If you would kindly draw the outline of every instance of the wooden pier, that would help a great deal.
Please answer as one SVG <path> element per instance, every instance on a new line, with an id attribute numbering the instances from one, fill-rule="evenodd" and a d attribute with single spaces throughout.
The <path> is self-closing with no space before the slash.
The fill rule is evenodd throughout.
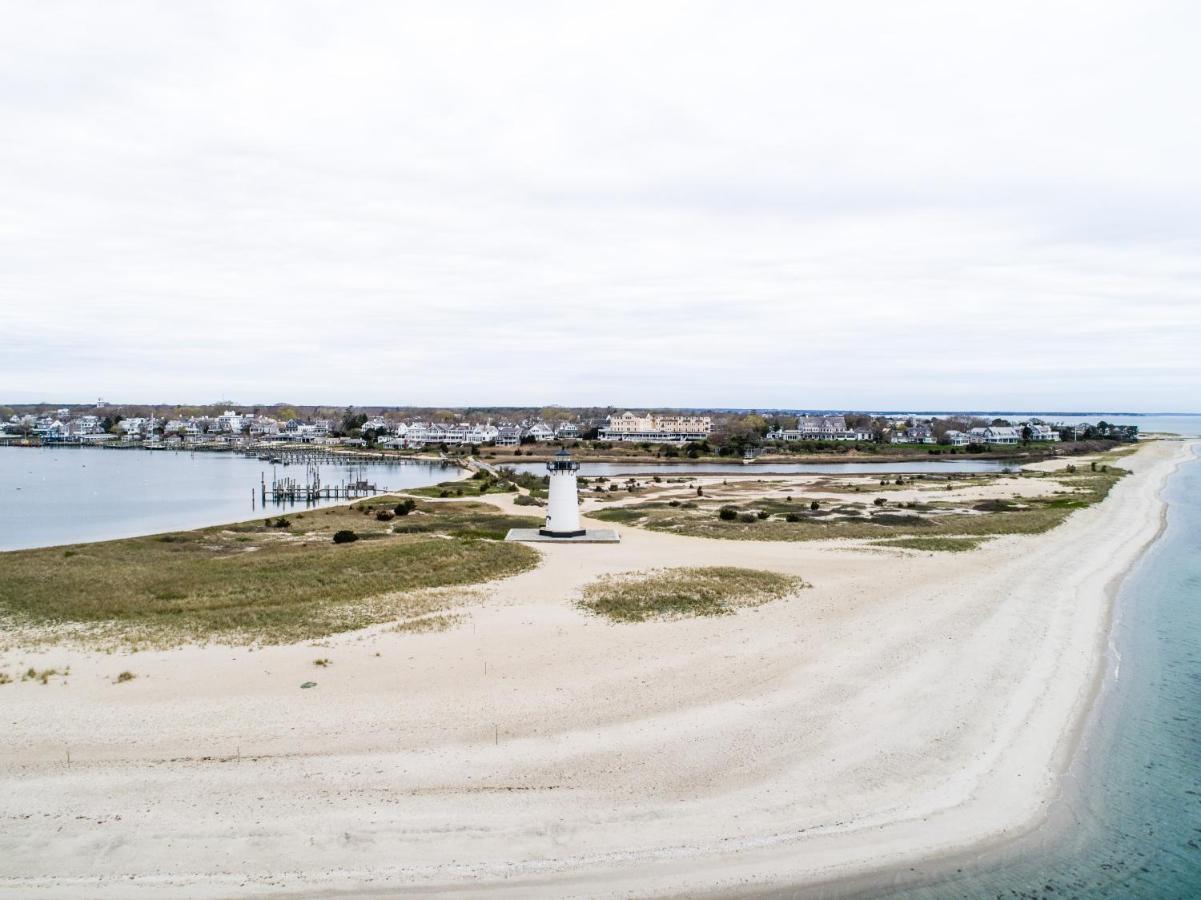
<path id="1" fill-rule="evenodd" d="M 265 509 L 269 499 L 274 504 L 301 503 L 309 505 L 331 500 L 354 500 L 386 492 L 373 482 L 367 480 L 364 473 L 357 465 L 351 468 L 348 479 L 335 484 L 323 483 L 318 465 L 310 461 L 306 469 L 306 477 L 302 479 L 289 477 L 273 477 L 268 484 L 264 473 L 261 477 L 260 500 Z"/>

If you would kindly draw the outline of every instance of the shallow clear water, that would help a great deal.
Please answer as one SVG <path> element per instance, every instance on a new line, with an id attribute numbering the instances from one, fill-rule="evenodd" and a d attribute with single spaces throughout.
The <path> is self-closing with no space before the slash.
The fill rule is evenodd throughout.
<path id="1" fill-rule="evenodd" d="M 101 540 L 199 527 L 254 518 L 264 512 L 256 496 L 262 477 L 270 484 L 273 474 L 305 481 L 305 465 L 278 466 L 232 453 L 203 453 L 85 448 L 34 448 L 0 447 L 0 550 L 6 550 Z M 386 490 L 428 485 L 454 476 L 455 469 L 435 463 L 372 464 L 361 469 L 364 478 Z M 318 467 L 323 483 L 334 485 L 359 478 L 360 468 L 325 463 Z M 268 503 L 268 515 L 281 509 Z"/>
<path id="2" fill-rule="evenodd" d="M 1108 681 L 1085 729 L 1085 737 L 1049 823 L 1015 845 L 963 864 L 962 871 L 875 895 L 920 900 L 1005 897 L 1154 898 L 1201 897 L 1201 456 L 1179 468 L 1166 490 L 1170 513 L 1166 530 L 1128 577 L 1119 591 Z"/>
<path id="3" fill-rule="evenodd" d="M 999 460 L 964 459 L 960 460 L 918 460 L 913 462 L 813 463 L 770 463 L 749 465 L 740 463 L 581 463 L 580 475 L 585 477 L 622 475 L 681 474 L 728 474 L 751 475 L 822 473 L 835 474 L 919 473 L 923 472 L 940 473 L 999 472 L 1020 464 Z M 542 474 L 546 473 L 546 463 L 516 463 L 511 467 L 520 471 Z"/>

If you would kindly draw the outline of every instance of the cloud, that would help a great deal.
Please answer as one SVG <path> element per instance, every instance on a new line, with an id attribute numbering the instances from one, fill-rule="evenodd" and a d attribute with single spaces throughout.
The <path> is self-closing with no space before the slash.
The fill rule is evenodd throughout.
<path id="1" fill-rule="evenodd" d="M 638 405 L 1195 408 L 1200 391 L 1201 113 L 1189 95 L 1201 72 L 1189 40 L 1201 15 L 1189 4 L 1010 4 L 985 10 L 952 3 L 850 3 L 813 10 L 790 4 L 419 5 L 415 4 L 27 4 L 10 7 L 0 49 L 0 399 L 212 400 L 386 403 L 606 403 Z"/>

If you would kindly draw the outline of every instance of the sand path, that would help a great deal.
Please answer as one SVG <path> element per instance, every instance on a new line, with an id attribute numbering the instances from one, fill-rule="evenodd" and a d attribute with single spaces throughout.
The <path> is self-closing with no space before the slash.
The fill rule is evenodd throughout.
<path id="1" fill-rule="evenodd" d="M 468 607 L 466 623 L 446 633 L 416 635 L 372 629 L 308 645 L 251 650 L 210 647 L 114 656 L 64 650 L 4 653 L 0 668 L 71 665 L 69 682 L 0 686 L 0 814 L 0 894 L 16 896 L 210 896 L 347 892 L 613 896 L 772 883 L 807 883 L 912 860 L 1028 827 L 1053 796 L 1072 732 L 1092 692 L 1108 615 L 1107 591 L 1157 531 L 1162 510 L 1159 489 L 1187 445 L 1157 441 L 1127 461 L 1133 471 L 1100 506 L 1078 512 L 1050 535 L 998 539 L 970 554 L 928 555 L 815 543 L 709 541 L 624 528 L 619 545 L 550 546 L 539 569 L 485 588 L 486 603 Z M 600 574 L 666 565 L 734 564 L 797 573 L 814 585 L 789 600 L 722 618 L 616 626 L 582 615 L 572 604 L 580 586 Z M 133 683 L 112 683 L 123 668 L 138 673 Z M 334 660 L 329 669 L 313 668 L 316 656 Z"/>

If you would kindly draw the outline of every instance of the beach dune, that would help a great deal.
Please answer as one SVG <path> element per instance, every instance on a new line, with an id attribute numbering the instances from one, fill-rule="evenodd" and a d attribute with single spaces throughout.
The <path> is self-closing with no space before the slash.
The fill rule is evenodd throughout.
<path id="1" fill-rule="evenodd" d="M 1036 824 L 1053 798 L 1101 673 L 1113 589 L 1161 527 L 1163 481 L 1188 452 L 1184 443 L 1160 441 L 1141 447 L 1108 497 L 1045 535 L 1001 537 L 968 554 L 925 554 L 839 544 L 713 541 L 624 528 L 620 545 L 546 546 L 540 568 L 478 591 L 457 627 L 443 633 L 409 634 L 378 628 L 308 644 L 263 648 L 194 647 L 116 656 L 57 647 L 4 650 L 5 666 L 71 667 L 68 681 L 0 687 L 5 739 L 0 745 L 0 895 L 86 896 L 422 893 L 581 896 L 668 894 L 782 885 L 836 894 L 838 881 L 1013 837 Z M 573 605 L 581 586 L 605 573 L 693 565 L 735 565 L 796 574 L 813 586 L 784 601 L 722 617 L 616 625 L 585 615 Z M 137 672 L 134 681 L 113 684 L 124 668 Z"/>

